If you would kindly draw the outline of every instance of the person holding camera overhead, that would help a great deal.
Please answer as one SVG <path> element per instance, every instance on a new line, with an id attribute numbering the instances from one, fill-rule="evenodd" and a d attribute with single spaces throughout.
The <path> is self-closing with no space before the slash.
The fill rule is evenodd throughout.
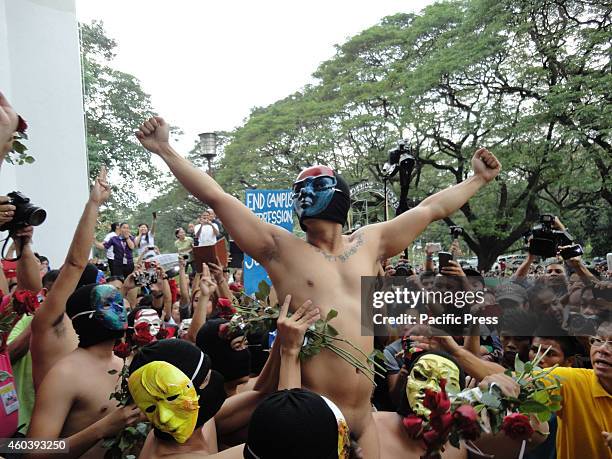
<path id="1" fill-rule="evenodd" d="M 157 212 L 152 212 L 153 218 L 151 228 L 145 223 L 141 223 L 138 227 L 138 234 L 135 239 L 135 244 L 137 248 L 137 255 L 139 256 L 143 254 L 149 247 L 154 247 L 155 243 L 154 239 L 156 227 Z"/>
<path id="2" fill-rule="evenodd" d="M 193 237 L 187 236 L 185 231 L 182 227 L 175 230 L 175 235 L 176 239 L 174 243 L 178 253 L 185 258 L 187 263 L 191 263 L 192 259 L 192 255 L 194 243 Z"/>
<path id="3" fill-rule="evenodd" d="M 136 246 L 135 239 L 130 232 L 130 227 L 128 223 L 124 222 L 119 227 L 120 231 L 118 235 L 111 237 L 108 241 L 103 244 L 106 249 L 112 248 L 114 257 L 112 263 L 109 263 L 109 268 L 111 272 L 111 276 L 122 276 L 125 278 L 134 271 L 133 251 Z"/>
<path id="4" fill-rule="evenodd" d="M 205 210 L 201 215 L 199 219 L 199 224 L 195 226 L 194 230 L 195 232 L 195 236 L 198 241 L 197 246 L 206 246 L 215 244 L 217 240 L 217 236 L 220 234 L 218 225 L 212 221 L 211 214 L 209 210 Z"/>

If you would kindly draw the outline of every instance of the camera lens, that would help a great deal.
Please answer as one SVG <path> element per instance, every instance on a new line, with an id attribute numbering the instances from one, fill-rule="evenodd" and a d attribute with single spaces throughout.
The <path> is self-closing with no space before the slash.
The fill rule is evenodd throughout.
<path id="1" fill-rule="evenodd" d="M 24 209 L 25 218 L 24 219 L 29 225 L 34 226 L 38 226 L 42 224 L 46 219 L 47 214 L 45 210 L 41 208 L 34 206 L 28 206 L 28 208 Z"/>

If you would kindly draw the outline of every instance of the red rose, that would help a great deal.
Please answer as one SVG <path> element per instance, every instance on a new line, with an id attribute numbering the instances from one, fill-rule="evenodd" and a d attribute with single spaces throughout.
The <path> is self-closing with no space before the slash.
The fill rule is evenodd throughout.
<path id="1" fill-rule="evenodd" d="M 141 322 L 135 325 L 135 333 L 138 334 L 143 334 L 150 333 L 150 325 L 145 322 Z"/>
<path id="2" fill-rule="evenodd" d="M 229 287 L 231 291 L 239 293 L 243 291 L 244 289 L 243 285 L 241 283 L 237 282 L 231 282 L 233 283 L 229 284 Z"/>
<path id="3" fill-rule="evenodd" d="M 236 310 L 232 303 L 229 299 L 221 297 L 217 302 L 217 307 L 218 311 L 217 312 L 219 317 L 229 319 L 236 313 Z"/>
<path id="4" fill-rule="evenodd" d="M 405 428 L 409 436 L 414 439 L 419 439 L 423 429 L 423 420 L 419 417 L 415 415 L 409 415 L 411 416 L 404 417 L 402 421 Z"/>
<path id="5" fill-rule="evenodd" d="M 39 305 L 37 295 L 31 291 L 25 290 L 17 290 L 13 295 L 13 308 L 17 314 L 33 314 Z"/>
<path id="6" fill-rule="evenodd" d="M 449 433 L 453 423 L 453 415 L 449 412 L 440 415 L 436 415 L 431 417 L 430 424 L 434 430 L 435 430 L 443 436 L 445 436 Z"/>
<path id="7" fill-rule="evenodd" d="M 218 300 L 218 306 L 225 308 L 232 307 L 232 303 L 231 300 L 228 299 L 223 297 L 219 297 Z"/>
<path id="8" fill-rule="evenodd" d="M 165 339 L 168 338 L 169 334 L 168 330 L 161 328 L 157 334 L 156 336 L 157 340 Z"/>
<path id="9" fill-rule="evenodd" d="M 129 344 L 125 342 L 120 342 L 115 345 L 113 349 L 114 354 L 120 358 L 125 359 L 131 354 L 131 348 Z"/>
<path id="10" fill-rule="evenodd" d="M 527 416 L 520 413 L 512 413 L 512 414 L 505 416 L 502 423 L 501 430 L 507 435 L 514 440 L 526 440 L 530 438 L 534 431 Z"/>
<path id="11" fill-rule="evenodd" d="M 423 439 L 428 448 L 429 449 L 433 449 L 438 446 L 442 446 L 438 444 L 445 438 L 442 438 L 438 432 L 434 430 L 431 430 L 426 432 L 423 435 Z"/>
<path id="12" fill-rule="evenodd" d="M 28 125 L 24 118 L 22 118 L 19 114 L 18 116 L 18 121 L 17 132 L 21 133 L 25 133 L 28 127 Z"/>
<path id="13" fill-rule="evenodd" d="M 474 408 L 470 405 L 462 405 L 457 408 L 453 414 L 454 421 L 460 432 L 462 437 L 467 440 L 476 440 L 480 435 L 480 427 L 477 420 L 478 419 L 478 415 Z"/>
<path id="14" fill-rule="evenodd" d="M 425 390 L 425 397 L 423 401 L 423 405 L 427 408 L 431 410 L 432 415 L 441 414 L 446 413 L 450 408 L 451 403 L 444 389 L 446 382 L 443 378 L 440 381 L 441 390 L 438 392 L 428 389 Z"/>

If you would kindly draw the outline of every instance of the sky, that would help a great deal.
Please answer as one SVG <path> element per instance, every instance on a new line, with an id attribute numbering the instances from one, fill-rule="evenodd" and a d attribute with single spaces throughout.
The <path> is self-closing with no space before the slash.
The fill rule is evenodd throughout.
<path id="1" fill-rule="evenodd" d="M 242 124 L 253 107 L 268 105 L 298 90 L 313 80 L 311 76 L 321 62 L 333 57 L 336 45 L 374 24 L 386 16 L 400 12 L 417 12 L 434 0 L 312 0 L 305 2 L 274 0 L 177 0 L 171 1 L 149 0 L 77 0 L 77 15 L 80 22 L 102 19 L 108 36 L 117 41 L 117 55 L 112 65 L 139 78 L 145 91 L 151 95 L 153 104 L 159 115 L 184 132 L 177 144 L 179 151 L 185 152 L 193 147 L 199 133 L 232 129 Z"/>

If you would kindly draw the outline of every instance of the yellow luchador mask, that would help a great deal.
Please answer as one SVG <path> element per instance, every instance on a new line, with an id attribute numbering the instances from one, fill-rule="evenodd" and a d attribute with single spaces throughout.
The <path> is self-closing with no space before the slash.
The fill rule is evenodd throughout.
<path id="1" fill-rule="evenodd" d="M 179 369 L 170 363 L 162 361 L 155 361 L 147 364 L 135 371 L 129 378 L 128 382 L 129 390 L 136 404 L 156 428 L 171 435 L 179 443 L 183 443 L 192 435 L 197 421 L 199 407 L 197 394 L 190 379 Z"/>
<path id="2" fill-rule="evenodd" d="M 455 363 L 445 357 L 435 354 L 427 354 L 420 358 L 413 367 L 407 381 L 406 388 L 406 393 L 409 404 L 413 412 L 420 416 L 428 417 L 431 411 L 422 404 L 425 397 L 425 389 L 430 389 L 436 391 L 441 391 L 440 379 L 444 378 L 447 381 L 446 386 L 446 392 L 456 392 L 460 391 L 459 375 L 460 375 L 459 369 Z"/>

